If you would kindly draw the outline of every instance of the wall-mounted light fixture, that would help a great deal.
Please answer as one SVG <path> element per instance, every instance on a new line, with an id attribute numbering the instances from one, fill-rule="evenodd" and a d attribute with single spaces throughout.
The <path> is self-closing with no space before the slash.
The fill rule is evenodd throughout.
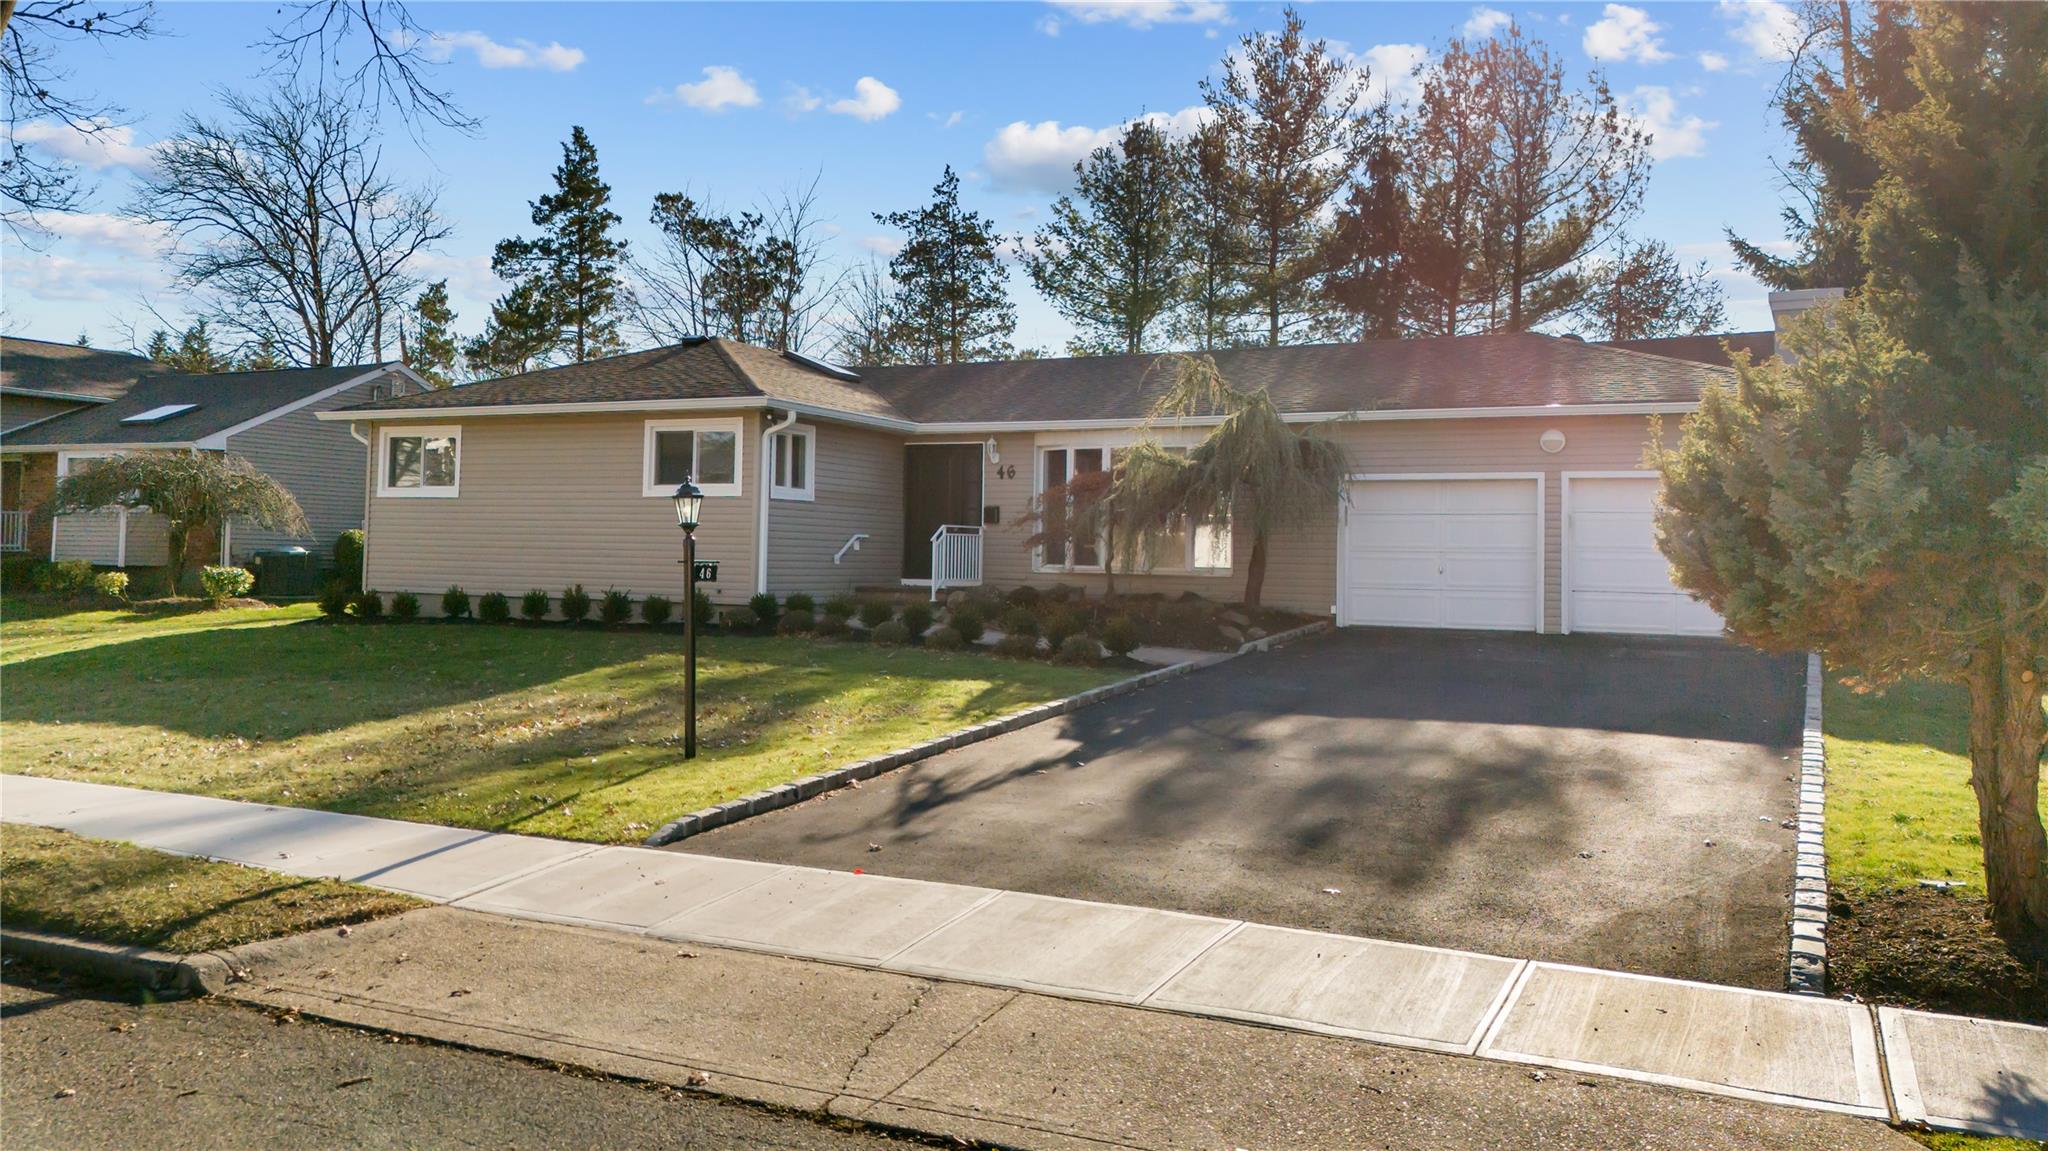
<path id="1" fill-rule="evenodd" d="M 1566 445 L 1566 436 L 1561 430 L 1553 428 L 1545 431 L 1539 436 L 1539 445 L 1546 454 L 1556 454 L 1562 451 Z"/>

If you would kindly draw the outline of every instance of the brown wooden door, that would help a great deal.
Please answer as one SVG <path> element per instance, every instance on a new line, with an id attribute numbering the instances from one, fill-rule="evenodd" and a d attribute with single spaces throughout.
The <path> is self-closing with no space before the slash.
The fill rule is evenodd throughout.
<path id="1" fill-rule="evenodd" d="M 901 571 L 905 579 L 931 579 L 931 537 L 941 525 L 981 525 L 983 450 L 981 444 L 945 444 L 941 445 L 911 445 L 906 448 L 904 552 Z"/>

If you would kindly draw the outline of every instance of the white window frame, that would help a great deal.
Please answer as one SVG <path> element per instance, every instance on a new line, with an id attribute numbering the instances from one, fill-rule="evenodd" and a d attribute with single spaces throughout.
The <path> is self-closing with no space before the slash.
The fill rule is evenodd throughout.
<path id="1" fill-rule="evenodd" d="M 725 498 L 741 496 L 745 471 L 745 422 L 743 418 L 649 420 L 645 422 L 643 433 L 643 498 L 673 498 L 676 486 L 673 482 L 666 485 L 656 482 L 657 434 L 663 432 L 688 431 L 697 432 L 728 432 L 734 436 L 734 479 L 728 483 L 707 483 L 697 479 L 697 485 L 706 498 Z M 700 444 L 693 444 L 693 463 L 701 458 Z"/>
<path id="2" fill-rule="evenodd" d="M 1138 438 L 1126 435 L 1114 437 L 1098 436 L 1077 437 L 1072 440 L 1047 440 L 1034 443 L 1034 501 L 1041 503 L 1046 489 L 1046 455 L 1055 451 L 1067 452 L 1070 478 L 1074 450 L 1103 450 L 1105 467 L 1115 468 L 1114 453 L 1138 442 Z M 1191 526 L 1187 532 L 1184 552 L 1172 566 L 1163 566 L 1156 561 L 1141 570 L 1118 574 L 1139 575 L 1165 575 L 1201 578 L 1225 578 L 1233 573 L 1235 544 L 1233 536 L 1231 552 L 1223 566 L 1196 566 L 1195 541 L 1196 533 Z M 1091 565 L 1045 563 L 1043 547 L 1033 549 L 1032 559 L 1034 573 L 1103 573 L 1113 558 L 1099 541 L 1097 547 L 1103 562 Z M 1169 446 L 1182 446 L 1169 439 Z"/>
<path id="3" fill-rule="evenodd" d="M 462 459 L 462 428 L 458 425 L 434 425 L 430 426 L 400 426 L 380 428 L 377 458 L 376 493 L 381 498 L 456 498 L 459 494 Z M 422 485 L 418 487 L 393 487 L 389 485 L 389 466 L 392 440 L 406 438 L 448 438 L 454 443 L 456 456 L 454 482 L 445 486 L 425 486 L 424 464 L 422 460 Z"/>
<path id="4" fill-rule="evenodd" d="M 816 430 L 814 426 L 798 423 L 771 436 L 770 453 L 771 499 L 787 501 L 814 501 L 817 473 Z M 789 486 L 784 483 L 781 466 L 783 458 L 777 442 L 785 438 L 804 440 L 805 468 L 803 486 Z"/>

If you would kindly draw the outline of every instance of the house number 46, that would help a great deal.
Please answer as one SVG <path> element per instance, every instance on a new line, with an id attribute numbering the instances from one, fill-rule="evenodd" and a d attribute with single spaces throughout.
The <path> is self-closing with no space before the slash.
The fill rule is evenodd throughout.
<path id="1" fill-rule="evenodd" d="M 1016 467 L 1014 464 L 998 465 L 995 469 L 996 476 L 1001 479 L 1008 480 L 1013 480 L 1016 476 Z"/>

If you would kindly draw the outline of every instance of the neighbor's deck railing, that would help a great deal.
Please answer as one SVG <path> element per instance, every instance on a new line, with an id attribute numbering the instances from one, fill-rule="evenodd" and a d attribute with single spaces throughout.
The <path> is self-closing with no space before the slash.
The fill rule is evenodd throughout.
<path id="1" fill-rule="evenodd" d="M 979 586 L 982 579 L 982 530 L 980 526 L 958 525 L 942 525 L 932 534 L 931 597 L 935 601 L 943 587 Z"/>
<path id="2" fill-rule="evenodd" d="M 24 510 L 0 511 L 0 551 L 16 552 L 26 550 L 28 518 L 30 513 Z"/>

